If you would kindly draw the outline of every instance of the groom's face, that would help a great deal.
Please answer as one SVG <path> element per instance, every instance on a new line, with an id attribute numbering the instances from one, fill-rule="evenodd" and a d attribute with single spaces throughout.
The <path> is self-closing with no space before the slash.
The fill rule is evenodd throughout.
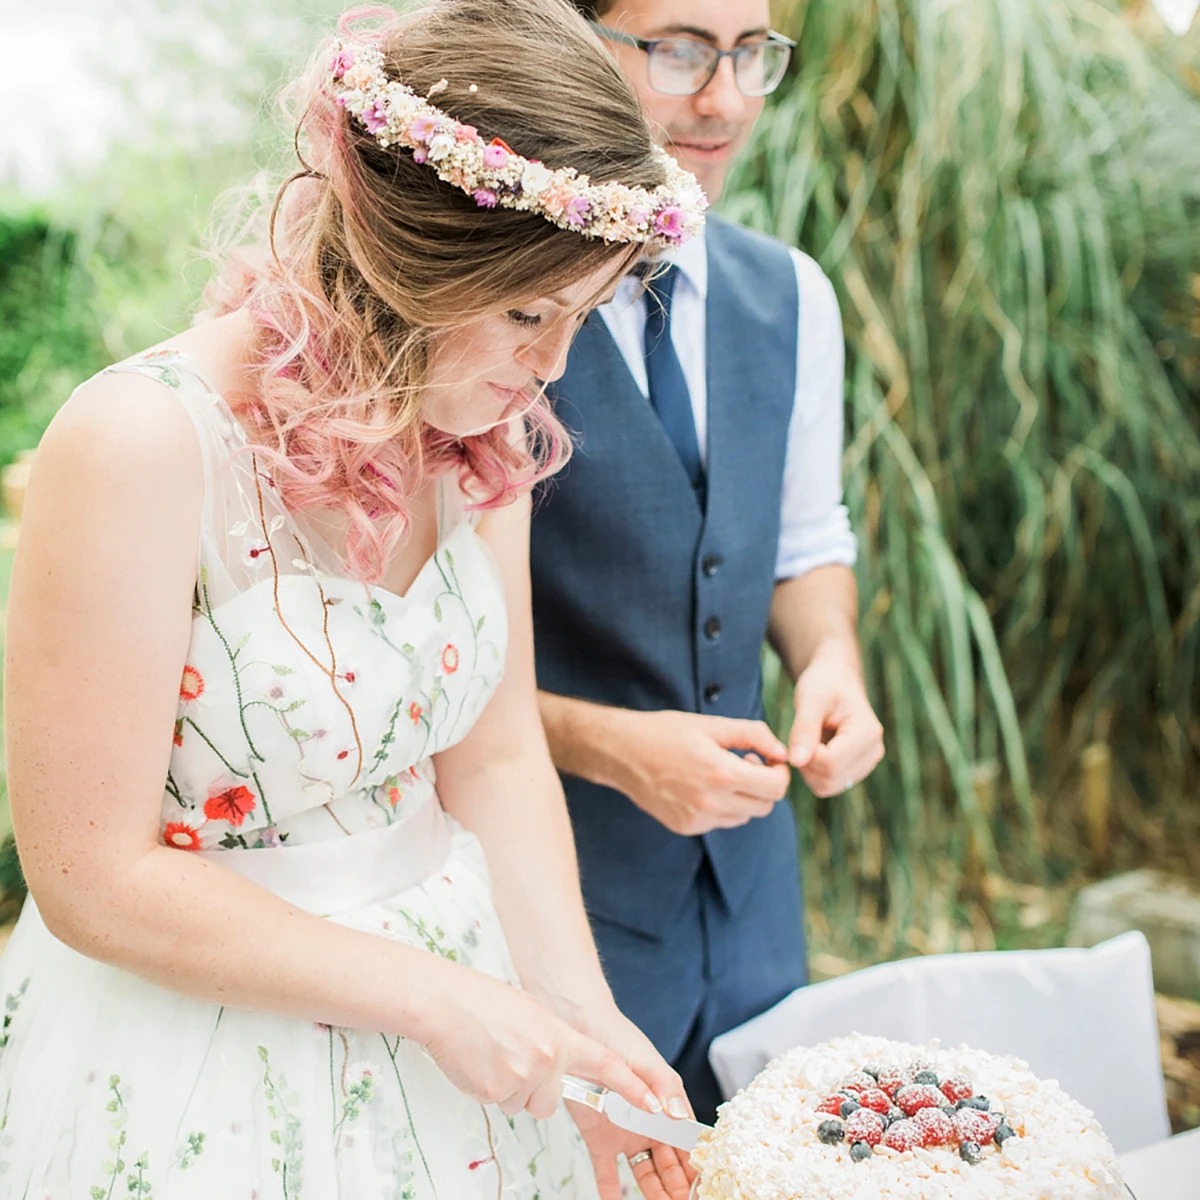
<path id="1" fill-rule="evenodd" d="M 765 100 L 745 96 L 736 87 L 732 59 L 723 58 L 713 79 L 700 92 L 690 96 L 667 96 L 649 86 L 647 53 L 630 46 L 606 42 L 635 89 L 650 120 L 666 132 L 666 150 L 698 178 L 712 202 L 720 196 L 730 164 L 747 141 Z M 602 24 L 643 39 L 682 38 L 707 43 L 724 51 L 765 37 L 769 28 L 769 0 L 615 0 L 598 18 Z"/>

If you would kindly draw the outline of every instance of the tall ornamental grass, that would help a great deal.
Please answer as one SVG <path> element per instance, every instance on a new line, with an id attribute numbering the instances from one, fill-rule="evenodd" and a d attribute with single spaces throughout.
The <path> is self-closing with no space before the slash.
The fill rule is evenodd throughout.
<path id="1" fill-rule="evenodd" d="M 1026 884 L 1070 881 L 1142 860 L 1200 868 L 1196 806 L 1200 746 L 1200 102 L 1177 58 L 1168 61 L 1113 4 L 1089 0 L 807 0 L 785 19 L 799 45 L 795 79 L 775 97 L 732 184 L 725 212 L 811 252 L 837 284 L 848 338 L 846 493 L 861 540 L 862 637 L 871 694 L 887 730 L 888 757 L 871 779 L 845 798 L 820 803 L 796 785 L 816 943 L 854 960 L 995 942 L 999 903 Z M 768 663 L 775 720 L 788 721 L 788 688 Z"/>

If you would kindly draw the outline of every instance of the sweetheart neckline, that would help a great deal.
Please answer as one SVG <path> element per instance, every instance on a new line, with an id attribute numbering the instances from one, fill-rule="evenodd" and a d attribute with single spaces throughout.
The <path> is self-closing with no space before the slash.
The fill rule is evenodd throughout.
<path id="1" fill-rule="evenodd" d="M 253 443 L 222 393 L 196 365 L 192 352 L 169 346 L 124 360 L 126 364 L 144 364 L 153 366 L 165 359 L 172 359 L 182 362 L 189 373 L 220 407 L 221 416 L 230 422 L 241 445 L 253 448 Z M 403 604 L 407 604 L 417 586 L 445 548 L 462 528 L 466 528 L 478 543 L 490 550 L 486 542 L 468 520 L 461 520 L 444 535 L 439 517 L 439 536 L 434 550 L 423 561 L 404 592 L 399 592 L 380 584 L 372 583 L 315 566 L 328 578 L 361 585 L 370 592 L 380 592 Z M 319 547 L 328 564 L 339 558 L 331 543 L 312 528 L 312 522 L 281 503 L 281 507 L 311 561 L 318 557 L 311 553 L 312 545 Z M 499 581 L 499 572 L 490 561 L 494 573 Z"/>

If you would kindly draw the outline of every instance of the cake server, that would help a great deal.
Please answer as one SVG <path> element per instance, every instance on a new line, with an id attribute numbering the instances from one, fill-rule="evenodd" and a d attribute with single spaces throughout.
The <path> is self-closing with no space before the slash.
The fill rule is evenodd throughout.
<path id="1" fill-rule="evenodd" d="M 605 1115 L 613 1124 L 661 1143 L 689 1152 L 694 1148 L 700 1135 L 710 1130 L 710 1126 L 685 1118 L 673 1118 L 665 1114 L 653 1114 L 635 1107 L 618 1094 L 603 1086 L 567 1074 L 563 1079 L 563 1098 L 584 1104 Z"/>

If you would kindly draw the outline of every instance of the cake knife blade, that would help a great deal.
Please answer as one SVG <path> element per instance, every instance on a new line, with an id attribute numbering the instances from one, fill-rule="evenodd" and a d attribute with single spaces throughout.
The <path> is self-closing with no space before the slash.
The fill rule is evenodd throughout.
<path id="1" fill-rule="evenodd" d="M 711 1127 L 696 1121 L 684 1118 L 673 1118 L 665 1114 L 652 1114 L 635 1107 L 618 1094 L 602 1086 L 567 1074 L 563 1079 L 563 1098 L 584 1104 L 605 1115 L 613 1124 L 656 1141 L 690 1153 L 702 1133 L 710 1131 Z"/>

